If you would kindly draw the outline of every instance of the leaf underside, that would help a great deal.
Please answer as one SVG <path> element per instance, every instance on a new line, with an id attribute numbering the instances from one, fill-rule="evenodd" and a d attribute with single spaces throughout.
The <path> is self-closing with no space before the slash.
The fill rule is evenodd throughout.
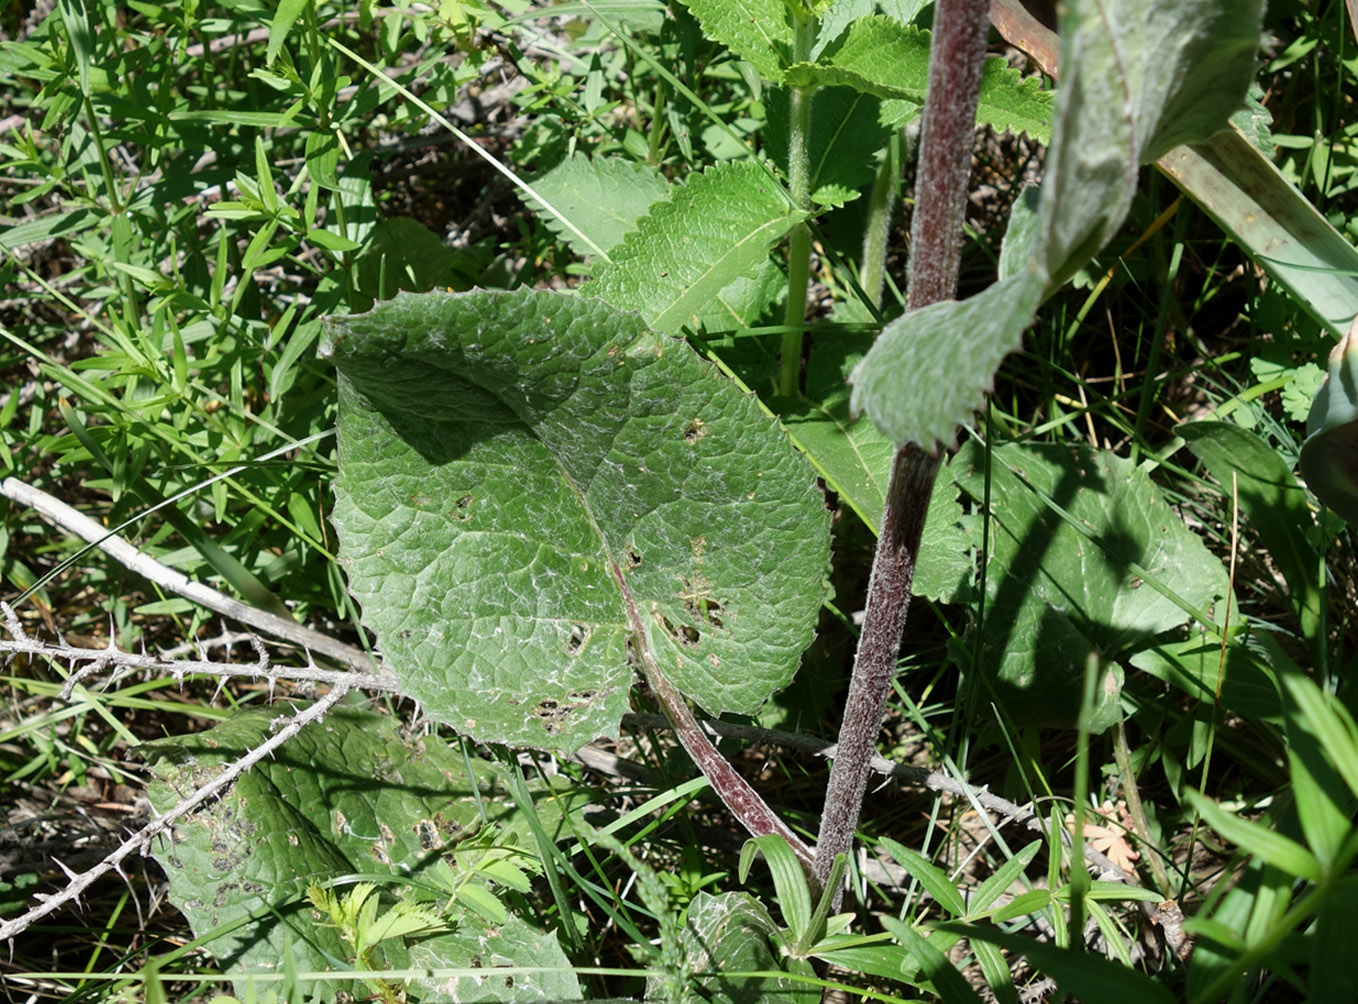
<path id="1" fill-rule="evenodd" d="M 600 735 L 614 735 L 627 706 L 634 657 L 648 657 L 684 693 L 712 713 L 751 713 L 790 680 L 814 632 L 829 556 L 828 517 L 811 469 L 757 404 L 683 343 L 651 331 L 637 318 L 594 298 L 524 290 L 397 297 L 369 314 L 328 321 L 328 347 L 340 369 L 339 471 L 335 513 L 343 565 L 388 665 L 429 714 L 483 741 L 570 751 Z"/>

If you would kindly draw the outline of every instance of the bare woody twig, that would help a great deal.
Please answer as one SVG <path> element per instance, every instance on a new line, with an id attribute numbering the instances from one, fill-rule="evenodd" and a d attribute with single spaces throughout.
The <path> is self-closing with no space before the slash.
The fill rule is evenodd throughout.
<path id="1" fill-rule="evenodd" d="M 259 746 L 227 767 L 215 778 L 181 801 L 171 810 L 140 829 L 94 867 L 71 878 L 70 883 L 58 893 L 49 895 L 37 894 L 39 904 L 20 916 L 0 922 L 0 942 L 11 939 L 39 920 L 70 902 L 79 900 L 80 895 L 96 881 L 112 872 L 122 875 L 120 863 L 134 852 L 144 853 L 156 836 L 167 833 L 175 821 L 226 790 L 242 774 L 281 746 L 307 725 L 324 717 L 349 691 L 349 686 L 340 685 L 298 714 Z"/>
<path id="2" fill-rule="evenodd" d="M 284 679 L 390 693 L 399 692 L 399 685 L 395 676 L 385 669 L 370 673 L 358 673 L 346 670 L 327 670 L 313 664 L 302 667 L 285 667 L 272 664 L 260 645 L 260 659 L 254 665 L 203 659 L 173 659 L 163 655 L 127 652 L 111 646 L 99 649 L 76 646 L 65 642 L 50 643 L 29 637 L 9 605 L 0 601 L 0 610 L 12 639 L 0 639 L 0 653 L 37 656 L 60 661 L 72 668 L 72 674 L 61 694 L 64 699 L 69 699 L 72 689 L 90 677 L 109 669 L 113 671 L 104 686 L 108 686 L 130 673 L 141 671 L 180 678 L 190 675 L 208 675 L 220 678 Z M 245 636 L 244 640 L 259 641 L 253 636 Z"/>
<path id="3" fill-rule="evenodd" d="M 142 553 L 98 523 L 49 494 L 12 477 L 0 482 L 0 494 L 29 507 L 54 524 L 99 548 L 130 570 L 169 591 L 272 636 L 299 645 L 309 651 L 330 657 L 359 670 L 373 672 L 373 666 L 366 653 L 301 624 L 243 603 L 205 585 L 191 581 L 182 573 L 168 567 Z"/>

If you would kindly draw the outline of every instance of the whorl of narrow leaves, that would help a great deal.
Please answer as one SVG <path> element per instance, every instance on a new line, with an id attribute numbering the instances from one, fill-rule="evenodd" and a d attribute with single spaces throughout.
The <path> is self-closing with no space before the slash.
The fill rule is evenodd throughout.
<path id="1" fill-rule="evenodd" d="M 1173 145 L 1204 139 L 1222 127 L 1242 104 L 1253 71 L 1261 14 L 1261 0 L 1110 0 L 1104 3 L 1072 2 L 1063 23 L 1062 76 L 1046 173 L 1035 222 L 1025 212 L 1023 243 L 1031 242 L 1025 268 L 1013 250 L 1003 256 L 1009 275 L 981 296 L 991 298 L 979 304 L 950 303 L 911 313 L 887 328 L 852 376 L 854 410 L 865 411 L 896 444 L 915 443 L 929 451 L 948 444 L 982 404 L 1003 356 L 1017 348 L 1041 298 L 1065 281 L 1105 245 L 1124 220 L 1135 190 L 1139 165 L 1157 158 Z"/>
<path id="2" fill-rule="evenodd" d="M 386 663 L 431 716 L 481 740 L 567 751 L 615 730 L 628 705 L 633 659 L 648 658 L 683 692 L 711 712 L 752 713 L 791 678 L 814 633 L 829 556 L 828 515 L 810 467 L 756 403 L 682 342 L 650 331 L 639 318 L 593 298 L 523 290 L 508 293 L 402 295 L 367 314 L 329 320 L 327 350 L 340 368 L 339 468 L 335 514 L 341 561 Z"/>

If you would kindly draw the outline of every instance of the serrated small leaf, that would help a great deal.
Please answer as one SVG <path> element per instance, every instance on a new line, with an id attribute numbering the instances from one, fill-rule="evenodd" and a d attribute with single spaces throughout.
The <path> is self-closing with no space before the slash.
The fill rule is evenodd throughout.
<path id="1" fill-rule="evenodd" d="M 410 901 L 399 901 L 363 925 L 364 941 L 367 946 L 374 946 L 388 940 L 429 933 L 444 929 L 447 925 L 437 912 Z M 380 903 L 374 899 L 371 904 L 374 914 Z"/>
<path id="2" fill-rule="evenodd" d="M 469 883 L 459 888 L 455 895 L 458 901 L 491 923 L 504 923 L 508 915 L 502 902 L 488 890 L 475 884 Z"/>
<path id="3" fill-rule="evenodd" d="M 793 39 L 793 29 L 790 23 L 788 6 L 781 0 L 683 0 L 701 24 L 704 35 L 719 42 L 750 63 L 768 80 L 779 81 Z"/>
<path id="4" fill-rule="evenodd" d="M 610 255 L 612 261 L 599 267 L 594 281 L 582 287 L 581 293 L 602 298 L 621 310 L 636 310 L 654 330 L 675 334 L 706 308 L 710 301 L 739 277 L 753 275 L 766 262 L 769 248 L 808 214 L 794 210 L 782 191 L 760 165 L 748 161 L 718 165 L 692 177 L 652 210 Z"/>
<path id="5" fill-rule="evenodd" d="M 536 199 L 525 197 L 526 203 L 554 233 L 566 240 L 577 254 L 587 256 L 596 252 L 580 235 L 588 237 L 596 247 L 606 253 L 631 232 L 653 203 L 665 196 L 669 189 L 668 180 L 650 165 L 622 157 L 591 157 L 576 153 L 543 175 L 532 180 L 533 188 L 578 229 L 578 233 L 567 228 L 558 215 L 546 213 Z"/>
<path id="6" fill-rule="evenodd" d="M 1043 280 L 1030 268 L 1004 279 L 965 301 L 944 301 L 910 312 L 885 327 L 873 347 L 850 375 L 852 411 L 866 414 L 897 446 L 911 441 L 929 452 L 953 445 L 958 427 L 967 424 L 984 403 L 1002 359 L 1022 345 L 1022 333 L 1032 321 L 1043 292 Z"/>
<path id="7" fill-rule="evenodd" d="M 681 342 L 658 334 L 599 299 L 520 289 L 511 293 L 401 295 L 365 315 L 329 319 L 327 349 L 340 367 L 339 473 L 334 519 L 351 588 L 404 692 L 420 701 L 430 715 L 484 741 L 571 751 L 598 735 L 614 734 L 627 707 L 633 659 L 651 660 L 678 688 L 711 712 L 753 713 L 791 678 L 816 625 L 828 557 L 828 517 L 811 469 L 754 401 Z"/>
<path id="8" fill-rule="evenodd" d="M 790 85 L 841 85 L 884 99 L 906 100 L 918 104 L 923 103 L 928 77 L 929 32 L 886 16 L 872 16 L 853 21 L 840 44 L 825 49 L 816 63 L 797 63 L 788 68 L 786 78 Z M 1037 77 L 1025 79 L 1002 59 L 990 59 L 984 65 L 976 119 L 1001 131 L 1024 131 L 1043 143 L 1050 139 L 1052 113 L 1052 93 L 1043 90 Z"/>

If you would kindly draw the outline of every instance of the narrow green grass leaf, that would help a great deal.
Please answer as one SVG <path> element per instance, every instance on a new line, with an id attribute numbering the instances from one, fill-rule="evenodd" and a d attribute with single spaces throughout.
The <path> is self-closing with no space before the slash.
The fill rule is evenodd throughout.
<path id="1" fill-rule="evenodd" d="M 924 887 L 939 905 L 954 917 L 963 916 L 967 911 L 965 902 L 956 886 L 942 870 L 916 852 L 892 839 L 883 837 L 880 843 L 898 864 Z"/>
<path id="2" fill-rule="evenodd" d="M 296 21 L 311 0 L 279 0 L 278 5 L 270 24 L 265 59 L 265 66 L 272 65 L 286 41 L 287 37 Z"/>
<path id="3" fill-rule="evenodd" d="M 90 88 L 91 59 L 94 45 L 94 29 L 90 17 L 89 10 L 84 0 L 57 0 L 57 7 L 61 15 L 66 38 L 70 45 L 72 59 L 75 65 L 82 95 L 89 96 Z"/>
<path id="4" fill-rule="evenodd" d="M 1353 950 L 1355 935 L 1358 930 L 1358 875 L 1350 874 L 1338 880 L 1326 895 L 1317 914 L 1312 948 L 1308 1004 L 1350 1004 L 1358 999 L 1358 966 L 1354 965 Z"/>
<path id="5" fill-rule="evenodd" d="M 1274 562 L 1278 564 L 1287 585 L 1286 594 L 1296 610 L 1312 653 L 1328 642 L 1321 636 L 1326 598 L 1324 559 L 1308 537 L 1307 530 L 1316 526 L 1303 489 L 1279 454 L 1252 431 L 1232 422 L 1203 421 L 1179 424 L 1175 430 L 1221 486 L 1224 507 L 1230 507 L 1234 481 L 1244 525 L 1256 532 Z"/>
<path id="6" fill-rule="evenodd" d="M 810 467 L 752 399 L 682 342 L 652 332 L 637 318 L 594 298 L 517 289 L 513 293 L 403 294 L 367 314 L 329 319 L 327 349 L 341 371 L 335 521 L 352 590 L 405 692 L 421 701 L 428 714 L 482 740 L 570 751 L 601 734 L 614 734 L 627 707 L 633 659 L 648 658 L 682 691 L 711 712 L 753 713 L 792 677 L 817 623 L 829 553 L 828 515 Z"/>
<path id="7" fill-rule="evenodd" d="M 545 211 L 540 200 L 524 193 L 524 200 L 553 232 L 564 238 L 578 255 L 605 254 L 633 230 L 652 204 L 666 195 L 670 186 L 664 176 L 652 166 L 623 157 L 589 157 L 578 152 L 533 181 L 534 190 L 575 226 L 569 230 L 558 216 Z"/>
<path id="8" fill-rule="evenodd" d="M 994 928 L 950 922 L 934 925 L 940 930 L 994 943 L 1014 954 L 1024 954 L 1035 967 L 1055 980 L 1060 991 L 1086 1001 L 1102 1004 L 1175 1004 L 1177 998 L 1167 987 L 1136 970 L 1105 958 L 1078 950 L 1066 949 Z"/>
<path id="9" fill-rule="evenodd" d="M 998 868 L 972 894 L 969 904 L 969 915 L 973 915 L 985 910 L 1001 895 L 1005 893 L 1023 872 L 1042 846 L 1042 840 L 1034 840 L 1020 850 Z"/>
<path id="10" fill-rule="evenodd" d="M 882 917 L 882 923 L 915 958 L 923 972 L 945 1004 L 981 1004 L 981 999 L 944 953 L 931 940 L 919 934 L 908 924 L 893 917 Z"/>
<path id="11" fill-rule="evenodd" d="M 737 277 L 753 274 L 766 259 L 769 247 L 808 215 L 794 210 L 776 183 L 758 164 L 747 161 L 720 165 L 695 176 L 652 209 L 610 254 L 613 262 L 599 267 L 595 280 L 582 288 L 584 294 L 600 297 L 622 310 L 637 310 L 654 330 L 675 334 Z"/>
<path id="12" fill-rule="evenodd" d="M 1222 809 L 1212 800 L 1189 788 L 1185 794 L 1192 806 L 1211 827 L 1246 853 L 1284 871 L 1289 875 L 1319 883 L 1324 877 L 1320 863 L 1304 846 L 1263 824 L 1244 820 Z"/>
<path id="13" fill-rule="evenodd" d="M 748 840 L 741 852 L 739 876 L 742 883 L 746 882 L 755 851 L 762 852 L 774 881 L 776 900 L 795 942 L 802 940 L 808 931 L 813 908 L 805 874 L 794 852 L 781 835 L 769 834 Z"/>
<path id="14" fill-rule="evenodd" d="M 1172 149 L 1156 165 L 1194 200 L 1263 267 L 1272 280 L 1288 291 L 1294 302 L 1324 325 L 1337 338 L 1347 331 L 1358 304 L 1358 251 L 1239 130 L 1233 128 L 1221 131 L 1197 144 Z"/>
<path id="15" fill-rule="evenodd" d="M 1325 753 L 1334 763 L 1340 776 L 1356 797 L 1358 797 L 1358 727 L 1348 709 L 1337 700 L 1326 696 L 1314 682 L 1303 676 L 1293 673 L 1284 677 L 1283 683 L 1288 693 L 1297 705 L 1301 720 L 1309 731 L 1320 741 Z"/>
<path id="16" fill-rule="evenodd" d="M 779 82 L 793 42 L 793 28 L 789 20 L 788 5 L 781 0 L 683 0 L 698 20 L 706 37 L 721 43 L 754 66 L 765 79 Z"/>

